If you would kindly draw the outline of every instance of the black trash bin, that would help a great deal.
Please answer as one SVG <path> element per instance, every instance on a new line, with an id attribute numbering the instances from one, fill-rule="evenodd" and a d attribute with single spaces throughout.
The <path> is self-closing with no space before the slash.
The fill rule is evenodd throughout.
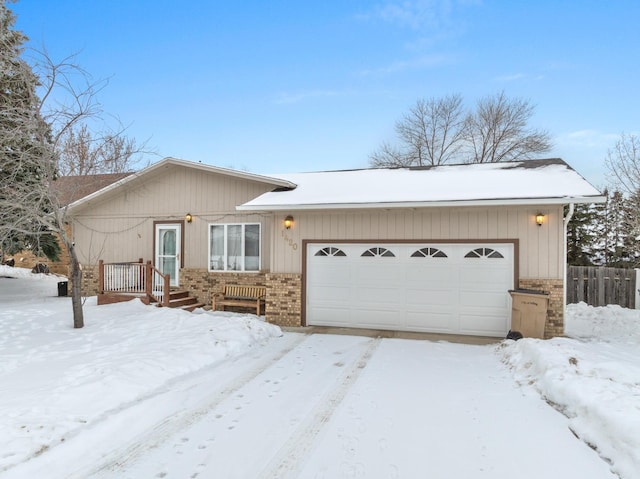
<path id="1" fill-rule="evenodd" d="M 57 282 L 58 288 L 58 296 L 61 297 L 66 297 L 68 294 L 68 281 Z"/>

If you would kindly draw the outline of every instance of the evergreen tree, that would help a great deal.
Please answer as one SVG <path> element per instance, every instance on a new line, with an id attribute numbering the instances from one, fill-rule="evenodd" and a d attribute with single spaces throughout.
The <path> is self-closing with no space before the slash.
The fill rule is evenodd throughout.
<path id="1" fill-rule="evenodd" d="M 595 224 L 597 220 L 597 214 L 592 205 L 578 204 L 574 208 L 574 212 L 567 228 L 567 261 L 569 265 L 578 266 L 592 266 L 595 258 L 594 248 L 596 243 L 597 237 L 595 229 Z"/>
<path id="2" fill-rule="evenodd" d="M 628 256 L 625 247 L 626 237 L 625 224 L 626 208 L 624 196 L 620 191 L 614 191 L 608 198 L 608 219 L 611 224 L 608 240 L 605 265 L 612 267 L 624 267 L 624 264 L 628 262 Z"/>
<path id="3" fill-rule="evenodd" d="M 640 209 L 640 191 L 630 195 L 624 199 L 623 208 L 624 206 L 624 213 L 621 224 L 622 234 L 622 244 L 621 267 L 632 268 L 640 267 L 640 230 L 638 223 L 638 216 Z"/>
<path id="4" fill-rule="evenodd" d="M 0 249 L 11 252 L 22 246 L 30 247 L 37 253 L 46 252 L 55 257 L 60 252 L 60 247 L 48 247 L 56 240 L 40 220 L 41 215 L 52 214 L 53 208 L 48 193 L 49 181 L 55 166 L 55 158 L 50 129 L 40 113 L 41 102 L 36 93 L 38 79 L 31 68 L 21 57 L 27 37 L 14 29 L 15 17 L 6 5 L 6 0 L 0 0 Z"/>
<path id="5" fill-rule="evenodd" d="M 638 208 L 640 207 L 640 200 L 637 195 L 627 196 L 618 189 L 611 192 L 605 191 L 607 198 L 607 203 L 594 206 L 598 213 L 593 225 L 596 236 L 595 263 L 604 266 L 622 268 L 637 267 L 640 256 L 640 234 L 635 226 Z"/>

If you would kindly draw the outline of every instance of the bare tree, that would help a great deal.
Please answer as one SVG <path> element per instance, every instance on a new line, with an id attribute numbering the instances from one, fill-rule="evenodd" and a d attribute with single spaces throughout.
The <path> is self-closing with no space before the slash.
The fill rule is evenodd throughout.
<path id="1" fill-rule="evenodd" d="M 552 145 L 550 136 L 546 131 L 529 129 L 528 124 L 534 112 L 534 106 L 526 100 L 518 98 L 509 99 L 503 91 L 498 94 L 486 97 L 478 101 L 475 112 L 468 115 L 466 120 L 465 137 L 468 151 L 466 161 L 472 163 L 478 163 L 525 160 L 531 159 L 533 155 L 549 151 Z"/>
<path id="2" fill-rule="evenodd" d="M 60 175 L 69 176 L 80 176 L 104 173 L 123 173 L 131 171 L 137 166 L 138 160 L 135 156 L 141 152 L 142 146 L 137 144 L 135 140 L 123 135 L 123 130 L 97 135 L 91 132 L 86 124 L 82 124 L 79 128 L 73 127 L 65 131 L 61 137 L 58 147 L 59 158 L 58 163 L 58 171 Z"/>
<path id="3" fill-rule="evenodd" d="M 399 167 L 437 165 L 443 164 L 455 158 L 461 147 L 464 130 L 464 113 L 462 107 L 462 97 L 458 95 L 453 95 L 440 98 L 421 99 L 395 124 L 395 130 L 400 146 L 395 146 L 385 142 L 370 156 L 371 164 L 377 167 Z"/>
<path id="4" fill-rule="evenodd" d="M 54 184 L 58 174 L 59 153 L 64 141 L 76 127 L 81 133 L 83 122 L 98 120 L 102 112 L 96 96 L 105 85 L 104 81 L 94 82 L 88 74 L 77 65 L 73 56 L 59 62 L 53 61 L 45 52 L 37 54 L 30 66 L 22 57 L 25 35 L 13 29 L 15 18 L 4 2 L 0 0 L 0 156 L 0 240 L 17 235 L 36 237 L 55 233 L 69 252 L 74 328 L 84 327 L 81 292 L 82 272 L 73 241 L 67 229 L 67 205 L 62 203 Z M 105 135 L 92 144 L 92 148 L 104 152 L 114 151 L 132 153 L 133 144 L 119 135 Z"/>
<path id="5" fill-rule="evenodd" d="M 609 175 L 615 186 L 621 189 L 625 195 L 627 203 L 636 207 L 630 209 L 631 213 L 628 219 L 631 225 L 632 233 L 636 238 L 640 238 L 640 139 L 637 135 L 622 133 L 620 137 L 612 149 L 609 149 L 605 162 Z"/>
<path id="6" fill-rule="evenodd" d="M 609 149 L 605 162 L 610 177 L 616 185 L 620 187 L 626 194 L 637 194 L 640 190 L 640 137 L 635 135 L 622 133 L 620 137 L 612 149 Z"/>
<path id="7" fill-rule="evenodd" d="M 370 157 L 371 165 L 378 167 L 401 167 L 445 164 L 449 162 L 464 163 L 479 163 L 530 159 L 533 155 L 551 150 L 550 135 L 545 131 L 529 129 L 528 124 L 535 109 L 528 101 L 521 99 L 510 99 L 502 92 L 495 95 L 486 97 L 479 101 L 475 111 L 465 113 L 460 94 L 426 100 L 420 100 L 394 125 L 398 143 L 383 143 Z"/>

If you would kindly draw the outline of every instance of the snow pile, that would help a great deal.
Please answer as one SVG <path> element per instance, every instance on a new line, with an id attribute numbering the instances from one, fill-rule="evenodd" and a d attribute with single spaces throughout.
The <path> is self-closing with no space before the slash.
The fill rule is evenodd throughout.
<path id="1" fill-rule="evenodd" d="M 623 308 L 617 305 L 595 308 L 583 302 L 576 304 L 567 305 L 567 320 L 565 331 L 567 336 L 587 340 L 595 340 L 611 342 L 618 342 L 640 344 L 640 310 Z"/>
<path id="2" fill-rule="evenodd" d="M 46 274 L 32 273 L 30 269 L 17 267 L 12 267 L 5 265 L 0 265 L 0 278 L 14 278 L 29 279 L 37 281 L 60 281 L 66 279 L 66 278 L 53 274 Z"/>
<path id="3" fill-rule="evenodd" d="M 626 310 L 617 306 L 596 308 L 582 304 L 567 306 L 566 331 L 571 338 L 556 338 L 549 340 L 525 339 L 518 341 L 506 341 L 498 348 L 504 360 L 512 369 L 519 383 L 532 385 L 551 404 L 568 417 L 571 430 L 612 464 L 612 469 L 625 479 L 640 478 L 640 310 Z"/>
<path id="4" fill-rule="evenodd" d="M 85 328 L 73 330 L 70 298 L 56 296 L 59 277 L 47 275 L 34 275 L 20 268 L 0 267 L 0 280 L 0 374 L 0 382 L 3 392 L 0 397 L 0 471 L 34 456 L 114 411 L 153 393 L 175 378 L 222 362 L 282 334 L 279 328 L 266 323 L 256 316 L 199 310 L 199 315 L 180 310 L 147 306 L 137 300 L 112 305 L 96 306 L 95 298 L 89 298 L 84 306 Z"/>

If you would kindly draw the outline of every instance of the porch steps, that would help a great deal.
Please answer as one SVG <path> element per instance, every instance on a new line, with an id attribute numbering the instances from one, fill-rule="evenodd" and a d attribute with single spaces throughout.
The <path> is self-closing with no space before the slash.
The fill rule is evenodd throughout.
<path id="1" fill-rule="evenodd" d="M 200 307 L 204 307 L 206 304 L 199 302 L 197 298 L 190 295 L 188 291 L 171 291 L 169 295 L 169 308 L 179 308 L 191 312 L 195 309 Z"/>

